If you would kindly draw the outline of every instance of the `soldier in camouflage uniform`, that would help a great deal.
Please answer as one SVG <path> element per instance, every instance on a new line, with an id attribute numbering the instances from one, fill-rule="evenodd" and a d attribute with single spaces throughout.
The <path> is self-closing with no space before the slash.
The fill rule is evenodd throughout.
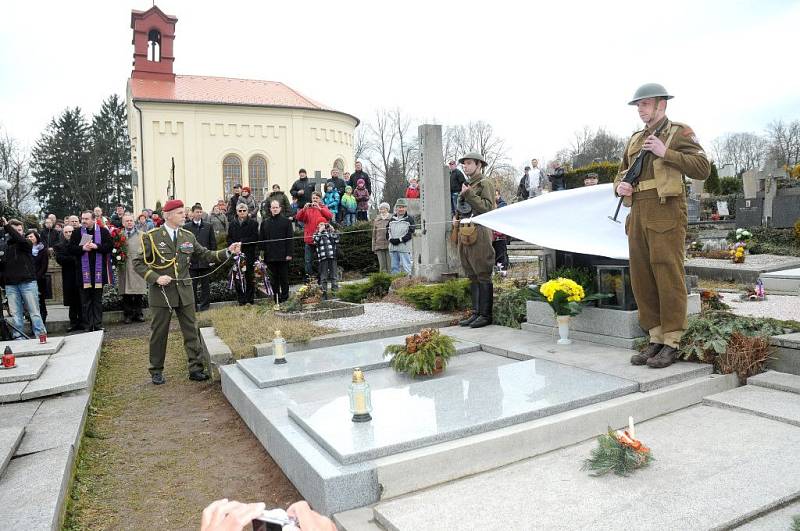
<path id="1" fill-rule="evenodd" d="M 684 175 L 699 180 L 706 179 L 710 172 L 710 164 L 692 129 L 686 124 L 669 121 L 665 114 L 668 99 L 672 98 L 663 86 L 652 83 L 641 86 L 628 104 L 637 106 L 638 113 L 646 127 L 632 136 L 623 154 L 619 173 L 615 180 L 615 194 L 622 197 L 631 210 L 625 224 L 628 237 L 632 288 L 638 307 L 640 327 L 649 331 L 650 345 L 641 353 L 631 357 L 631 364 L 660 368 L 671 365 L 677 357 L 680 339 L 687 326 L 687 292 L 685 284 L 684 256 L 687 225 L 687 209 Z M 645 162 L 638 185 L 634 187 L 621 180 L 641 149 L 649 151 L 652 162 Z"/>
<path id="2" fill-rule="evenodd" d="M 488 176 L 483 175 L 482 171 L 488 164 L 479 153 L 471 152 L 458 160 L 463 166 L 468 182 L 462 185 L 458 200 L 456 216 L 453 221 L 454 227 L 459 229 L 458 248 L 461 264 L 471 282 L 470 287 L 473 310 L 469 317 L 459 322 L 459 325 L 475 328 L 482 327 L 492 323 L 493 289 L 491 278 L 495 261 L 494 250 L 492 246 L 492 230 L 486 227 L 472 224 L 464 225 L 461 221 L 495 209 L 495 192 L 494 184 Z M 474 230 L 471 236 L 466 235 Z"/>
<path id="3" fill-rule="evenodd" d="M 189 272 L 192 258 L 218 263 L 224 262 L 230 256 L 241 252 L 241 243 L 233 243 L 227 249 L 212 251 L 199 245 L 192 232 L 182 228 L 185 212 L 182 200 L 169 200 L 163 208 L 165 224 L 142 235 L 142 251 L 134 257 L 134 269 L 148 284 L 149 307 L 152 315 L 150 344 L 150 370 L 152 382 L 157 385 L 164 384 L 163 370 L 171 313 L 174 308 L 179 321 L 188 360 L 190 379 L 196 381 L 208 380 L 208 376 L 205 372 L 201 358 L 201 349 L 196 322 L 194 292 Z"/>

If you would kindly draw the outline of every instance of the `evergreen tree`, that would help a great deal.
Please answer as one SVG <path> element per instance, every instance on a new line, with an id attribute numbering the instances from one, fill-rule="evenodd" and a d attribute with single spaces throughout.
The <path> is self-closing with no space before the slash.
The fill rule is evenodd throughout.
<path id="1" fill-rule="evenodd" d="M 709 177 L 705 180 L 704 187 L 704 191 L 712 195 L 719 195 L 720 191 L 720 181 L 716 165 L 712 161 Z"/>
<path id="2" fill-rule="evenodd" d="M 59 217 L 76 213 L 91 207 L 90 195 L 95 191 L 89 169 L 89 159 L 90 147 L 89 128 L 79 107 L 73 109 L 66 108 L 58 118 L 53 118 L 33 149 L 31 165 L 36 187 L 36 196 L 45 212 L 53 212 Z"/>
<path id="3" fill-rule="evenodd" d="M 130 142 L 127 129 L 127 117 L 125 103 L 114 93 L 104 101 L 99 112 L 93 118 L 91 129 L 91 165 L 97 188 L 97 195 L 93 204 L 101 206 L 105 212 L 111 212 L 117 204 L 124 204 L 128 209 L 132 208 Z"/>
<path id="4" fill-rule="evenodd" d="M 394 157 L 386 173 L 386 178 L 382 192 L 382 200 L 390 204 L 390 212 L 393 212 L 394 204 L 398 198 L 405 197 L 405 193 L 407 186 L 406 178 L 402 170 L 402 166 L 400 161 Z"/>

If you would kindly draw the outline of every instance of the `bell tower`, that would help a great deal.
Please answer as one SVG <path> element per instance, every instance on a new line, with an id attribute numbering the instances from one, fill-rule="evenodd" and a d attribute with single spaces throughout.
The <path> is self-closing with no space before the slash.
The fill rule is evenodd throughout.
<path id="1" fill-rule="evenodd" d="M 156 5 L 145 11 L 131 10 L 131 27 L 133 31 L 133 37 L 134 53 L 132 78 L 169 81 L 174 81 L 175 75 L 173 71 L 174 55 L 173 47 L 177 17 L 166 15 Z"/>

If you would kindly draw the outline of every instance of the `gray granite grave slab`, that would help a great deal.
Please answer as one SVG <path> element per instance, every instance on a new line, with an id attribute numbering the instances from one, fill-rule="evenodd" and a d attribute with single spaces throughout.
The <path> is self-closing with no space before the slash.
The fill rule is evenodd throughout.
<path id="1" fill-rule="evenodd" d="M 0 342 L 0 352 L 4 351 L 6 346 L 10 346 L 16 357 L 37 356 L 53 354 L 59 351 L 65 342 L 65 337 L 49 337 L 47 343 L 41 344 L 38 339 L 21 340 L 13 341 L 6 341 Z"/>
<path id="2" fill-rule="evenodd" d="M 754 385 L 791 393 L 800 394 L 800 376 L 776 371 L 766 371 L 766 372 L 753 376 L 747 379 L 748 385 Z"/>
<path id="3" fill-rule="evenodd" d="M 631 350 L 589 342 L 575 341 L 570 345 L 564 346 L 556 345 L 552 335 L 491 325 L 480 329 L 472 329 L 461 327 L 442 328 L 442 332 L 452 336 L 481 343 L 482 350 L 521 359 L 545 359 L 564 364 L 637 382 L 640 391 L 645 392 L 691 379 L 708 375 L 713 372 L 713 367 L 708 364 L 678 362 L 666 368 L 655 370 L 645 366 L 634 366 L 630 364 Z"/>
<path id="4" fill-rule="evenodd" d="M 690 258 L 685 261 L 685 273 L 696 275 L 704 279 L 712 279 L 730 281 L 741 283 L 755 283 L 761 274 L 774 271 L 800 267 L 800 258 L 796 257 L 765 254 L 759 255 L 748 255 L 744 263 L 734 264 L 728 260 L 722 260 L 703 258 Z"/>
<path id="5" fill-rule="evenodd" d="M 800 438 L 800 428 L 732 411 L 697 406 L 637 424 L 637 434 L 655 453 L 656 459 L 649 467 L 626 478 L 611 476 L 591 478 L 579 465 L 597 444 L 591 440 L 498 469 L 379 504 L 375 508 L 376 520 L 387 529 L 401 531 L 426 529 L 431 531 L 551 529 L 618 529 L 623 526 L 638 530 L 728 529 L 800 495 L 800 460 L 796 459 Z M 686 496 L 687 492 L 724 492 L 725 496 Z"/>
<path id="6" fill-rule="evenodd" d="M 60 446 L 50 450 L 12 459 L 5 473 L 0 479 L 0 520 L 3 529 L 20 530 L 60 529 L 62 510 L 71 473 L 74 455 L 72 446 Z"/>
<path id="7" fill-rule="evenodd" d="M 90 393 L 85 390 L 75 392 L 44 399 L 26 427 L 26 434 L 15 455 L 19 456 L 42 451 L 65 445 L 77 447 L 83 428 L 90 399 Z"/>
<path id="8" fill-rule="evenodd" d="M 351 464 L 503 427 L 569 410 L 637 391 L 639 386 L 633 382 L 543 360 L 530 360 L 493 368 L 479 369 L 460 376 L 453 376 L 416 383 L 404 387 L 380 389 L 372 393 L 373 420 L 366 423 L 349 423 L 349 400 L 346 395 L 330 400 L 288 406 L 289 416 L 300 425 L 341 463 Z"/>
<path id="9" fill-rule="evenodd" d="M 30 400 L 30 401 L 10 403 L 0 405 L 0 419 L 2 419 L 4 426 L 26 426 L 30 421 L 40 406 L 43 400 Z"/>
<path id="10" fill-rule="evenodd" d="M 48 360 L 49 356 L 45 355 L 43 356 L 34 356 L 17 358 L 16 363 L 17 367 L 10 369 L 0 369 L 0 384 L 7 383 L 20 382 L 33 380 L 39 377 L 43 370 Z"/>
<path id="11" fill-rule="evenodd" d="M 25 432 L 24 426 L 10 426 L 8 427 L 0 428 L 0 477 L 1 477 L 12 457 L 16 451 L 22 439 Z"/>
<path id="12" fill-rule="evenodd" d="M 22 392 L 28 384 L 28 382 L 19 382 L 0 384 L 0 403 L 6 403 L 19 401 Z"/>
<path id="13" fill-rule="evenodd" d="M 800 395 L 752 385 L 742 387 L 713 395 L 704 398 L 704 404 L 723 408 L 727 408 L 798 426 L 800 426 Z"/>
<path id="14" fill-rule="evenodd" d="M 24 400 L 71 391 L 90 388 L 94 380 L 103 334 L 99 332 L 93 332 L 72 336 L 59 352 L 51 356 L 44 371 L 36 380 L 29 382 L 20 395 L 20 399 Z"/>
<path id="15" fill-rule="evenodd" d="M 288 363 L 276 365 L 272 357 L 262 357 L 245 359 L 237 361 L 237 366 L 255 382 L 258 387 L 263 388 L 300 382 L 320 377 L 352 373 L 353 369 L 358 367 L 364 370 L 369 370 L 388 366 L 390 359 L 384 356 L 383 352 L 387 345 L 404 343 L 405 335 L 369 341 L 302 351 L 286 355 Z M 478 344 L 460 340 L 455 341 L 456 353 L 461 354 L 476 351 L 480 348 Z"/>
<path id="16" fill-rule="evenodd" d="M 800 288 L 800 268 L 763 273 L 760 276 L 765 288 L 768 293 L 773 292 L 797 292 Z"/>

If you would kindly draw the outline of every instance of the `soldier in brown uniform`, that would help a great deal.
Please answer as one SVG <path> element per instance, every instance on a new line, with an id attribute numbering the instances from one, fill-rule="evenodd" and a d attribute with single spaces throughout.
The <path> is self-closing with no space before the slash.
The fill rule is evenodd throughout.
<path id="1" fill-rule="evenodd" d="M 680 339 L 687 326 L 687 293 L 685 285 L 684 256 L 687 225 L 687 207 L 684 180 L 684 175 L 700 180 L 706 179 L 710 172 L 710 164 L 692 129 L 685 124 L 669 121 L 665 114 L 668 99 L 672 98 L 663 86 L 656 84 L 646 84 L 638 89 L 629 104 L 637 106 L 639 115 L 646 127 L 632 136 L 623 155 L 619 173 L 615 180 L 615 193 L 623 198 L 631 210 L 625 224 L 628 237 L 632 288 L 638 305 L 640 327 L 649 331 L 650 345 L 641 353 L 631 357 L 631 364 L 660 368 L 671 365 L 675 360 Z M 638 185 L 634 187 L 621 180 L 641 149 L 651 152 L 643 165 Z"/>
<path id="2" fill-rule="evenodd" d="M 479 153 L 470 152 L 459 160 L 469 181 L 462 186 L 458 201 L 457 214 L 453 221 L 455 227 L 459 228 L 458 246 L 460 261 L 471 283 L 470 287 L 473 308 L 473 312 L 467 319 L 460 321 L 459 325 L 475 328 L 482 327 L 492 323 L 493 290 L 491 279 L 494 263 L 494 250 L 491 243 L 492 235 L 491 228 L 469 224 L 460 224 L 459 219 L 466 219 L 495 209 L 495 199 L 494 184 L 489 177 L 482 175 L 482 169 L 488 164 Z"/>

